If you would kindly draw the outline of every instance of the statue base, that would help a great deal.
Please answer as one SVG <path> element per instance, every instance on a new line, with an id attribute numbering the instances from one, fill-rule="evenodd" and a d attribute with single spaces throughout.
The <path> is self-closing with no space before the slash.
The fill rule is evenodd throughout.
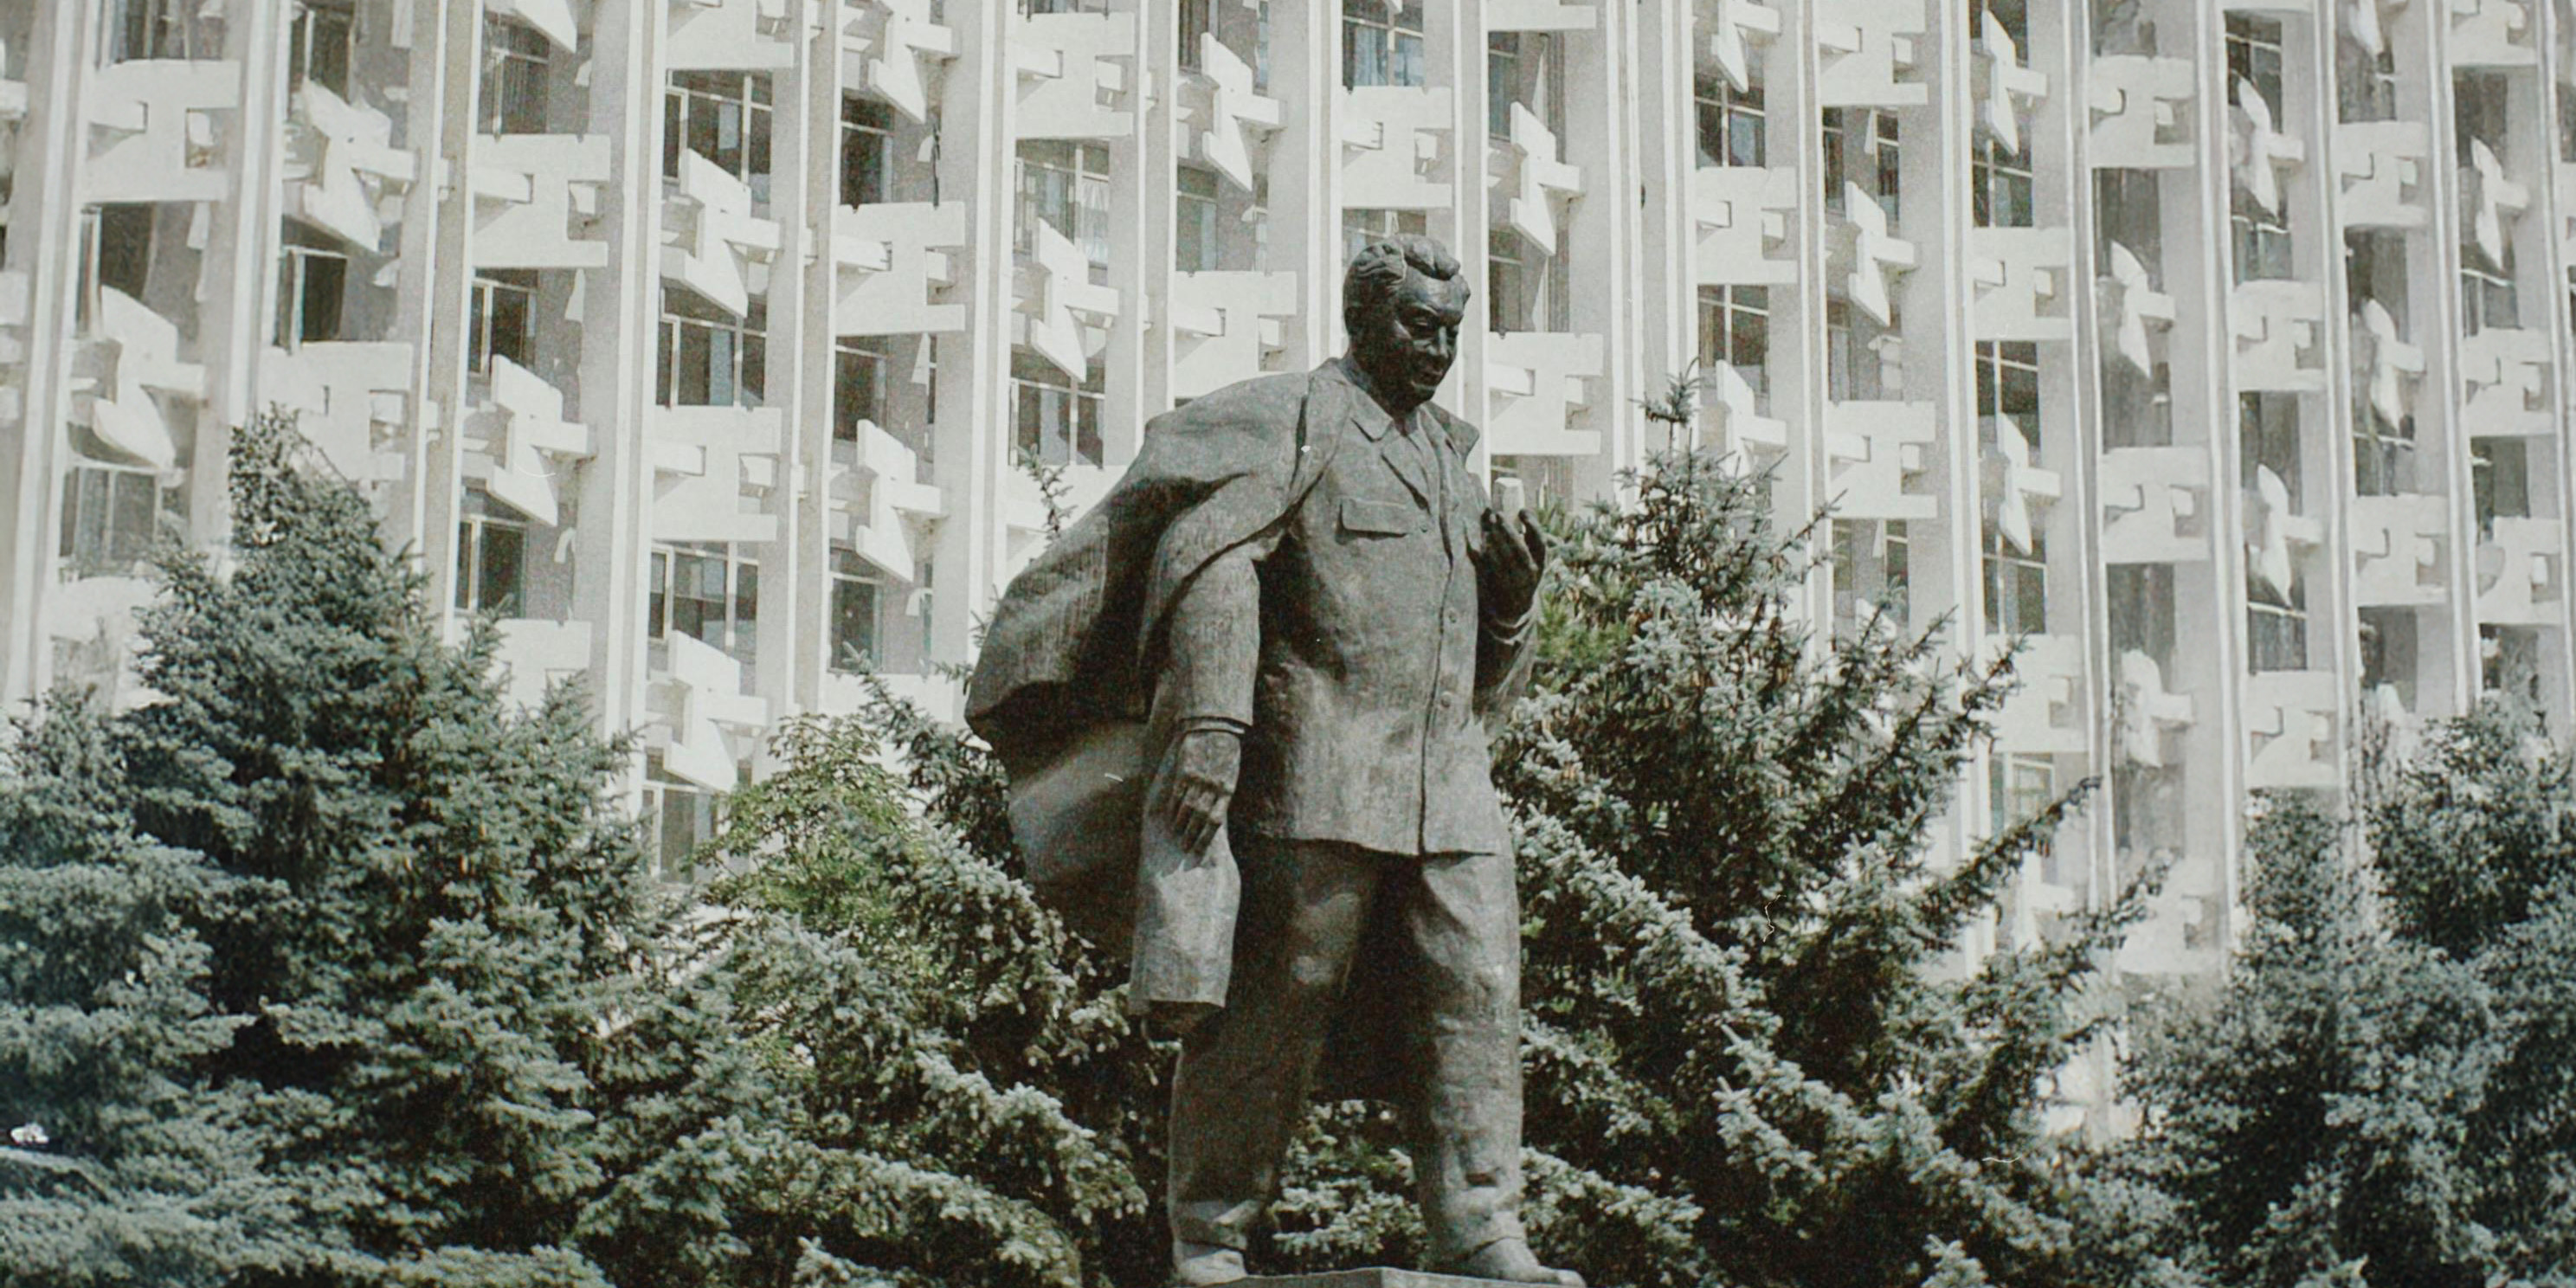
<path id="1" fill-rule="evenodd" d="M 1272 1276 L 1253 1276 L 1236 1282 L 1242 1288 L 1528 1288 L 1496 1280 L 1464 1277 L 1385 1267 L 1368 1268 L 1318 1273 Z"/>

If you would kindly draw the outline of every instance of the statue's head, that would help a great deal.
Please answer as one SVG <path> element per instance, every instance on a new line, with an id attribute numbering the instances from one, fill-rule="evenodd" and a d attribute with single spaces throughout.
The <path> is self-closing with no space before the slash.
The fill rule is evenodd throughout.
<path id="1" fill-rule="evenodd" d="M 1390 413 L 1401 416 L 1431 398 L 1455 360 L 1457 336 L 1470 295 L 1458 262 L 1439 242 L 1423 236 L 1407 234 L 1372 241 L 1351 258 L 1344 284 L 1344 316 L 1351 357 L 1367 377 L 1375 395 Z"/>

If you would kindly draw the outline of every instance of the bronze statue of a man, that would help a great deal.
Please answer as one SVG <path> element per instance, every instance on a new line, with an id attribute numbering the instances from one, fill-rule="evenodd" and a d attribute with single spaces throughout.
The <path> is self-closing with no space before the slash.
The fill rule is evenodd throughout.
<path id="1" fill-rule="evenodd" d="M 1467 466 L 1477 432 L 1429 402 L 1450 369 L 1469 291 L 1451 254 L 1427 237 L 1374 241 L 1349 264 L 1343 298 L 1350 353 L 1309 373 L 1244 381 L 1150 422 L 1137 460 L 1109 495 L 1014 582 L 995 614 L 968 698 L 969 718 L 1013 771 L 1013 825 L 1041 888 L 1069 905 L 1110 903 L 1132 929 L 1132 1003 L 1184 1032 L 1172 1109 L 1168 1198 L 1177 1284 L 1206 1286 L 1243 1278 L 1246 1236 L 1277 1194 L 1282 1156 L 1333 1033 L 1331 1081 L 1390 1095 L 1408 1119 L 1433 1270 L 1515 1282 L 1580 1285 L 1579 1276 L 1539 1264 L 1521 1228 L 1518 899 L 1484 720 L 1524 675 L 1546 545 L 1527 514 L 1505 520 Z"/>

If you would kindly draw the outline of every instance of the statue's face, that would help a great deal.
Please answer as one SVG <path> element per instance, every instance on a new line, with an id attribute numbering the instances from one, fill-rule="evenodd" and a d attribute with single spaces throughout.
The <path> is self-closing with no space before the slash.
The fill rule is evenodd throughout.
<path id="1" fill-rule="evenodd" d="M 1400 415 L 1431 399 L 1453 364 L 1469 291 L 1460 279 L 1438 280 L 1413 271 L 1382 308 L 1362 319 L 1362 330 L 1352 338 L 1352 353 L 1391 412 Z"/>

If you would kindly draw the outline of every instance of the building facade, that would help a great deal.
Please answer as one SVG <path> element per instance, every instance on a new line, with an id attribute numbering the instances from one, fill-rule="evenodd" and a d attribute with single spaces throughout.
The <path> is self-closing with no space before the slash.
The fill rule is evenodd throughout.
<path id="1" fill-rule="evenodd" d="M 220 544 L 231 428 L 281 406 L 413 549 L 451 623 L 497 615 L 514 693 L 585 674 L 605 728 L 644 731 L 638 798 L 677 857 L 789 714 L 853 706 L 864 666 L 946 713 L 981 610 L 1044 539 L 1051 488 L 1079 507 L 1125 467 L 1147 416 L 1240 378 L 1305 368 L 1337 350 L 1339 269 L 1355 238 L 1425 230 L 1457 248 L 1480 295 L 1443 403 L 1486 426 L 1483 467 L 1563 500 L 1600 494 L 1665 440 L 1638 405 L 1686 369 L 1703 376 L 1701 438 L 1772 470 L 1784 518 L 1836 507 L 1807 605 L 1820 630 L 1854 631 L 1875 605 L 1979 658 L 2020 640 L 2025 680 L 1941 841 L 1952 849 L 2085 776 L 2104 797 L 2025 879 L 1991 936 L 2037 935 L 2153 859 L 2174 872 L 2120 966 L 2144 977 L 2216 971 L 2236 922 L 2244 802 L 2261 788 L 2339 792 L 2365 744 L 2505 689 L 2533 698 L 2564 730 L 2571 686 L 2566 388 L 2576 236 L 2576 9 L 2520 0 L 1153 0 L 0 0 L 0 696 L 16 703 L 59 681 L 125 685 L 140 552 L 165 527 Z"/>

